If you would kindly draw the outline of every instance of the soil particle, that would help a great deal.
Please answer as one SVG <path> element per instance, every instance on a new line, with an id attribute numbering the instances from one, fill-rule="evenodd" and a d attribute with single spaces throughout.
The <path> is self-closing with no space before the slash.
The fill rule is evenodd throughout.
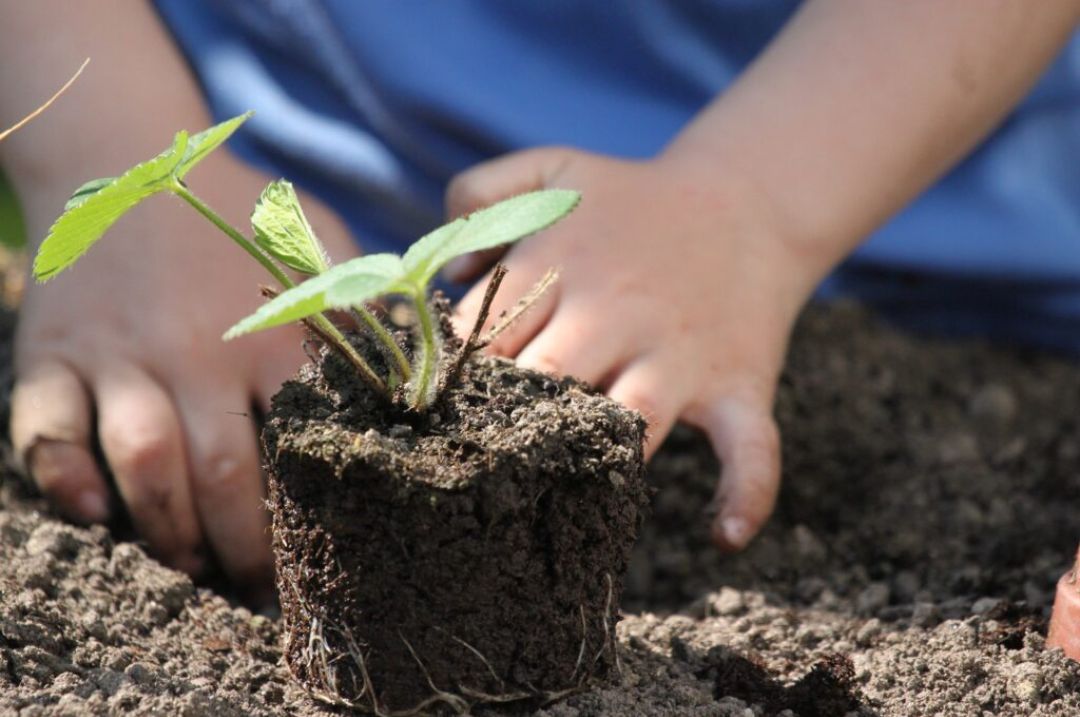
<path id="1" fill-rule="evenodd" d="M 917 340 L 884 327 L 857 309 L 837 306 L 808 311 L 796 336 L 777 405 L 784 441 L 785 480 L 777 513 L 761 537 L 740 556 L 721 558 L 709 547 L 702 509 L 714 489 L 717 467 L 702 437 L 686 430 L 676 433 L 650 467 L 650 481 L 658 490 L 631 565 L 617 636 L 621 683 L 531 709 L 485 708 L 475 715 L 714 717 L 793 717 L 804 712 L 717 683 L 724 665 L 752 665 L 750 686 L 777 685 L 786 699 L 817 665 L 837 654 L 851 659 L 850 683 L 831 672 L 837 696 L 859 701 L 847 714 L 889 717 L 1064 717 L 1080 714 L 1080 668 L 1042 644 L 1054 583 L 1072 561 L 1080 529 L 1075 507 L 1080 496 L 1080 369 L 1072 362 L 967 343 Z M 135 546 L 114 543 L 104 531 L 75 528 L 58 522 L 8 474 L 0 485 L 0 715 L 331 715 L 292 683 L 280 659 L 280 623 L 253 615 L 159 566 Z M 888 597 L 859 605 L 859 597 L 874 584 L 888 586 Z M 983 612 L 972 610 L 984 597 L 998 602 Z"/>

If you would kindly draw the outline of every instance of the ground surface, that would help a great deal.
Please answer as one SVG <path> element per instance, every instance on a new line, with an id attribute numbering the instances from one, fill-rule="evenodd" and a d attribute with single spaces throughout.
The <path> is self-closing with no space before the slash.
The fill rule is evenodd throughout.
<path id="1" fill-rule="evenodd" d="M 481 714 L 585 717 L 600 715 L 758 716 L 763 715 L 1080 715 L 1080 669 L 1041 646 L 1055 578 L 1068 567 L 1080 533 L 1080 367 L 1049 358 L 1017 355 L 974 345 L 920 341 L 881 327 L 860 312 L 844 307 L 811 311 L 801 324 L 777 409 L 785 436 L 785 485 L 777 515 L 750 551 L 722 560 L 707 547 L 702 509 L 716 472 L 706 446 L 690 433 L 677 434 L 651 468 L 655 506 L 630 571 L 619 631 L 623 684 L 537 709 L 485 711 Z M 115 541 L 104 529 L 83 530 L 57 522 L 9 478 L 0 490 L 0 715 L 328 715 L 291 685 L 279 662 L 278 627 L 149 560 L 136 545 Z"/>

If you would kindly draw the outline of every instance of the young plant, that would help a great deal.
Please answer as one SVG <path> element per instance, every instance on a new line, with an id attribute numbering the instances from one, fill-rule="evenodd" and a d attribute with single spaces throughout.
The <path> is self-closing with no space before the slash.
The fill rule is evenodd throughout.
<path id="1" fill-rule="evenodd" d="M 441 226 L 418 240 L 402 256 L 386 253 L 367 255 L 333 266 L 308 222 L 291 184 L 281 179 L 271 183 L 260 196 L 251 218 L 253 240 L 248 239 L 191 192 L 183 179 L 197 164 L 232 135 L 252 113 L 243 114 L 192 136 L 181 130 L 168 150 L 117 177 L 92 180 L 76 190 L 35 256 L 33 271 L 36 280 L 46 282 L 75 263 L 120 217 L 147 198 L 167 191 L 183 199 L 264 267 L 283 289 L 269 291 L 272 300 L 225 332 L 225 340 L 299 320 L 351 363 L 367 383 L 390 399 L 402 394 L 410 407 L 421 411 L 434 402 L 440 382 L 439 370 L 444 364 L 443 337 L 429 304 L 429 283 L 451 259 L 469 253 L 508 244 L 551 225 L 575 207 L 581 195 L 571 190 L 542 190 L 519 195 Z M 402 295 L 413 305 L 417 319 L 411 359 L 383 324 L 364 305 L 387 295 Z M 334 310 L 351 310 L 371 333 L 386 359 L 387 373 L 380 376 L 325 314 Z M 290 269 L 309 278 L 297 285 L 284 270 Z"/>

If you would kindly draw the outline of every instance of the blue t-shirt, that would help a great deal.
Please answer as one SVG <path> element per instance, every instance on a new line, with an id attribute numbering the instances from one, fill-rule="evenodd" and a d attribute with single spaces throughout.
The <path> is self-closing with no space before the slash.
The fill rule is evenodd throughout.
<path id="1" fill-rule="evenodd" d="M 337 209 L 367 250 L 397 250 L 442 220 L 442 192 L 451 176 L 479 161 L 521 148 L 558 144 L 634 159 L 654 156 L 708 102 L 726 88 L 786 22 L 799 4 L 791 0 L 546 0 L 539 2 L 400 0 L 157 0 L 159 11 L 191 63 L 217 118 L 255 109 L 257 113 L 232 144 L 248 160 L 307 187 Z M 855 294 L 905 324 L 955 333 L 970 333 L 1080 352 L 1080 36 L 1075 36 L 1028 97 L 980 148 L 871 238 L 823 284 L 818 295 Z"/>

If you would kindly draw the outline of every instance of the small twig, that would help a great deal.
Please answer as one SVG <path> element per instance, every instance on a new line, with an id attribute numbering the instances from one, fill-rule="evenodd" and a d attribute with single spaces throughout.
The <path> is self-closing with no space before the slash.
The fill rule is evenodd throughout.
<path id="1" fill-rule="evenodd" d="M 555 269 L 550 269 L 526 295 L 520 299 L 510 311 L 502 316 L 499 322 L 491 328 L 477 346 L 477 350 L 486 347 L 524 315 L 550 288 L 559 279 L 559 271 Z"/>
<path id="2" fill-rule="evenodd" d="M 480 332 L 487 321 L 492 303 L 501 283 L 507 272 L 506 267 L 500 263 L 495 266 L 490 280 L 486 288 L 480 309 L 470 335 L 459 351 L 451 368 L 447 373 L 442 388 L 444 389 L 452 385 L 459 378 L 464 366 L 470 355 L 484 347 L 487 342 L 480 341 Z"/>
<path id="3" fill-rule="evenodd" d="M 89 63 L 91 59 L 87 58 L 69 80 L 50 98 L 42 105 L 11 127 L 3 131 L 0 131 L 0 141 L 2 141 L 10 135 L 32 121 L 51 106 L 57 99 L 67 91 L 78 78 Z"/>

